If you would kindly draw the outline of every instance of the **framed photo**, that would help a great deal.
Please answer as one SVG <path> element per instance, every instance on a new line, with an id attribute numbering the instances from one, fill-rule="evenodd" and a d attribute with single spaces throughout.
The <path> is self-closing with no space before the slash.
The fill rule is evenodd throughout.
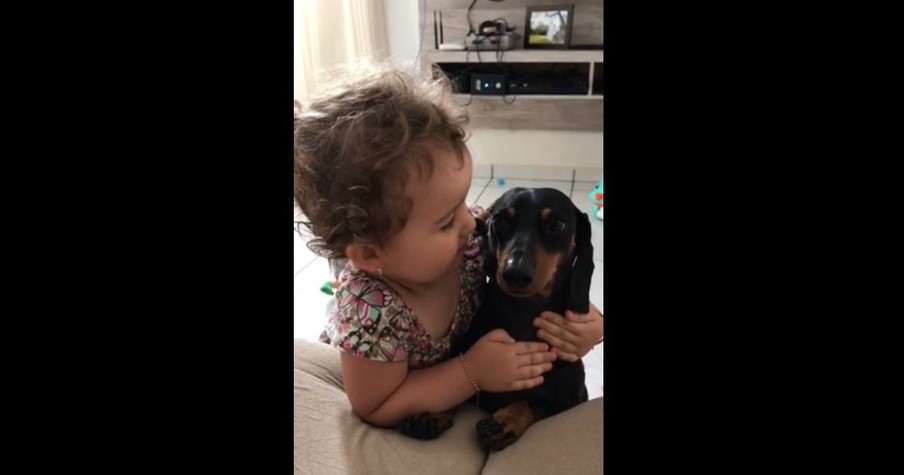
<path id="1" fill-rule="evenodd" d="M 570 48 L 574 5 L 548 6 L 527 6 L 524 49 L 565 49 Z"/>

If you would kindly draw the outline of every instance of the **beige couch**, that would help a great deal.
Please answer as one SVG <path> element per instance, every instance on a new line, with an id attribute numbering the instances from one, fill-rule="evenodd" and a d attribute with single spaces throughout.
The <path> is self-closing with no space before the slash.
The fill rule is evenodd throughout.
<path id="1" fill-rule="evenodd" d="M 296 474 L 339 475 L 453 474 L 462 475 L 602 474 L 602 398 L 594 399 L 551 418 L 535 423 L 516 443 L 501 451 L 488 454 L 477 445 L 475 423 L 485 416 L 484 412 L 466 404 L 457 409 L 453 427 L 436 440 L 422 441 L 408 438 L 393 430 L 375 428 L 360 421 L 352 412 L 343 390 L 338 350 L 322 343 L 296 340 L 294 352 L 294 454 Z"/>

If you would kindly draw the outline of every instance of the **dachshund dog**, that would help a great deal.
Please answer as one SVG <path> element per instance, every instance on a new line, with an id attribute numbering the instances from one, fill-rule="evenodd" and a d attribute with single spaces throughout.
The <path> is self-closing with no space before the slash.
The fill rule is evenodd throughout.
<path id="1" fill-rule="evenodd" d="M 478 231 L 486 236 L 481 241 L 488 281 L 480 308 L 469 330 L 453 347 L 451 355 L 455 356 L 465 351 L 489 331 L 501 328 L 517 341 L 540 341 L 532 321 L 546 310 L 563 315 L 567 309 L 577 313 L 589 313 L 589 289 L 594 268 L 589 217 L 575 206 L 568 196 L 556 189 L 542 188 L 514 188 L 504 194 L 489 207 L 486 222 L 478 219 Z M 501 450 L 514 442 L 535 422 L 573 407 L 588 400 L 582 361 L 572 362 L 557 360 L 550 371 L 543 374 L 544 382 L 539 386 L 526 390 L 496 393 L 483 392 L 470 400 L 493 414 L 477 423 L 478 441 L 484 449 Z M 451 413 L 425 414 L 408 417 L 399 428 L 408 436 L 425 439 L 434 438 L 451 426 Z"/>

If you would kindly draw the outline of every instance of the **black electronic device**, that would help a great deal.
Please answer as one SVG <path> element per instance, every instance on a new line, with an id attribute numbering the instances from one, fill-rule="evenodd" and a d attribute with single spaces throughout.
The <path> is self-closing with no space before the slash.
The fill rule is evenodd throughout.
<path id="1" fill-rule="evenodd" d="M 470 93 L 474 95 L 506 95 L 507 76 L 504 74 L 471 73 L 470 78 Z"/>
<path id="2" fill-rule="evenodd" d="M 465 48 L 469 50 L 509 50 L 513 48 L 514 44 L 513 37 L 515 37 L 514 28 L 509 26 L 506 20 L 500 18 L 495 20 L 489 20 L 481 22 L 476 31 L 472 31 L 467 35 L 465 43 Z"/>
<path id="3" fill-rule="evenodd" d="M 507 94 L 514 95 L 588 95 L 588 83 L 586 79 L 567 82 L 548 80 L 550 79 L 529 79 L 518 78 L 507 81 L 506 86 Z"/>
<path id="4" fill-rule="evenodd" d="M 587 73 L 579 70 L 563 70 L 561 71 L 548 71 L 526 72 L 511 75 L 506 83 L 506 92 L 510 95 L 587 95 L 589 86 Z"/>

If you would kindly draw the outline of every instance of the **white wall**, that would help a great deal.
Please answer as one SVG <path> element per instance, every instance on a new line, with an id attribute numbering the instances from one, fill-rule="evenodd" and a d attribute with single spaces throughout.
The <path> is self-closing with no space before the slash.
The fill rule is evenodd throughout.
<path id="1" fill-rule="evenodd" d="M 412 62 L 417 60 L 419 40 L 419 1 L 409 0 L 384 0 L 384 12 L 387 38 L 389 45 L 390 60 L 394 62 Z"/>

